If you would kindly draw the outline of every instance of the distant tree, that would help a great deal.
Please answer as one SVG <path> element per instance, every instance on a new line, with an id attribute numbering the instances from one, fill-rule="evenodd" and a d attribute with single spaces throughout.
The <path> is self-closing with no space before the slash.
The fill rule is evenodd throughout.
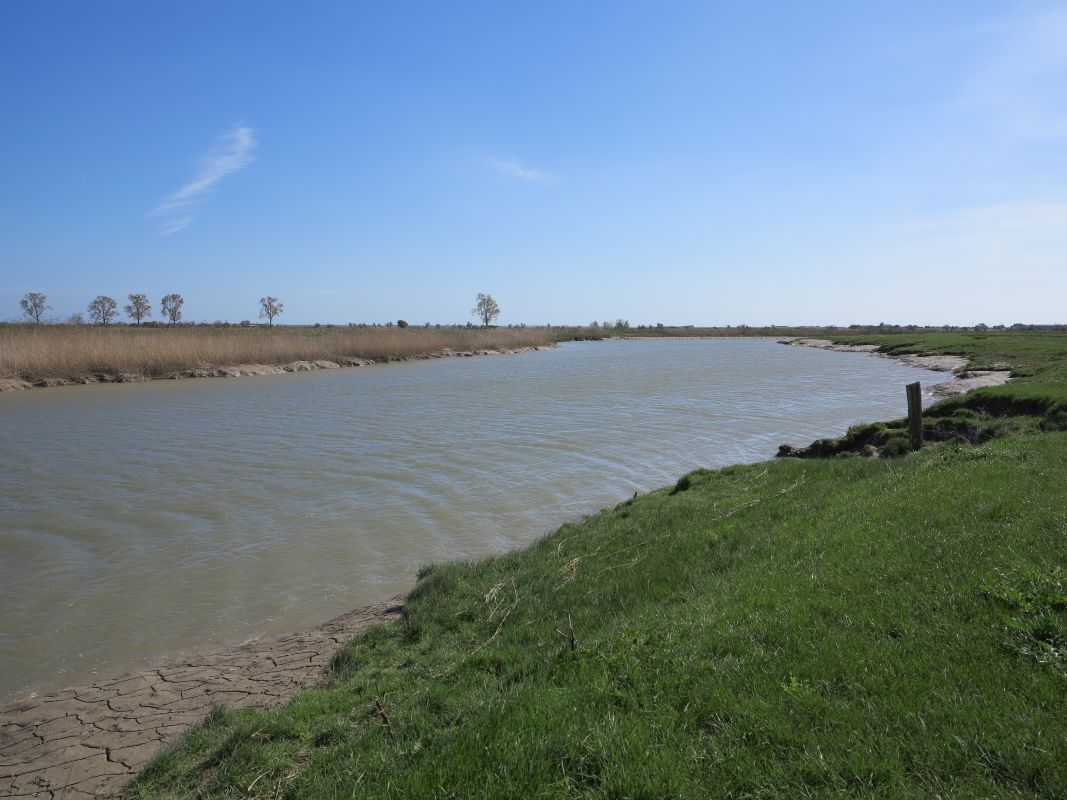
<path id="1" fill-rule="evenodd" d="M 40 324 L 44 313 L 50 307 L 46 305 L 46 294 L 35 292 L 28 292 L 20 301 L 22 312 L 28 319 L 32 319 L 36 324 Z"/>
<path id="2" fill-rule="evenodd" d="M 118 316 L 117 303 L 114 299 L 108 296 L 100 295 L 93 299 L 87 307 L 87 311 L 91 320 L 97 324 L 106 325 Z"/>
<path id="3" fill-rule="evenodd" d="M 182 317 L 182 307 L 184 303 L 184 298 L 179 294 L 173 293 L 167 295 L 162 298 L 160 307 L 161 313 L 172 325 L 178 323 Z"/>
<path id="4" fill-rule="evenodd" d="M 482 293 L 478 293 L 476 299 L 476 304 L 472 311 L 472 315 L 481 320 L 484 327 L 488 327 L 492 322 L 500 313 L 500 309 L 497 303 L 490 295 Z"/>
<path id="5" fill-rule="evenodd" d="M 267 296 L 259 299 L 261 310 L 258 317 L 262 319 L 267 319 L 269 326 L 273 326 L 273 321 L 275 317 L 283 313 L 283 304 L 279 302 L 277 297 Z"/>
<path id="6" fill-rule="evenodd" d="M 148 299 L 145 294 L 129 294 L 128 297 L 130 303 L 124 306 L 124 312 L 140 326 L 142 320 L 152 315 L 151 307 Z"/>
<path id="7" fill-rule="evenodd" d="M 85 320 L 81 313 L 75 313 L 70 315 L 65 322 L 65 324 L 70 325 L 80 326 L 85 324 Z"/>

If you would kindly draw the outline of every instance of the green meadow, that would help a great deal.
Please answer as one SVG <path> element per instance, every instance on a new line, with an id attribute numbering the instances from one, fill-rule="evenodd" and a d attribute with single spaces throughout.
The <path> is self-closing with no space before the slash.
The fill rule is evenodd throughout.
<path id="1" fill-rule="evenodd" d="M 833 457 L 779 460 L 688 474 L 673 486 L 630 499 L 553 533 L 524 550 L 477 562 L 429 565 L 423 570 L 399 622 L 372 629 L 340 650 L 327 681 L 274 711 L 220 710 L 154 762 L 127 791 L 132 797 L 303 798 L 594 797 L 598 798 L 1067 797 L 1067 334 L 991 333 L 837 337 L 842 341 L 875 343 L 890 351 L 963 354 L 975 368 L 1010 364 L 1015 381 L 948 401 L 927 411 L 928 432 L 945 432 L 916 453 L 866 459 L 861 447 L 840 446 Z M 872 434 L 850 431 L 853 446 Z"/>

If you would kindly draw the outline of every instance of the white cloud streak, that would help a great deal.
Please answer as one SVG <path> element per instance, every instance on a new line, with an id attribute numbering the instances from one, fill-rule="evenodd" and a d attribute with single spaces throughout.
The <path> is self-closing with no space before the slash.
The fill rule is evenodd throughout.
<path id="1" fill-rule="evenodd" d="M 487 156 L 484 160 L 486 164 L 501 173 L 523 181 L 541 183 L 556 183 L 557 177 L 538 169 L 527 166 L 513 158 L 502 158 L 495 156 Z"/>
<path id="2" fill-rule="evenodd" d="M 257 143 L 254 132 L 249 126 L 236 124 L 218 139 L 214 147 L 202 157 L 199 168 L 193 180 L 165 198 L 149 212 L 148 217 L 161 220 L 160 236 L 169 236 L 189 226 L 195 218 L 205 197 L 213 191 L 222 178 L 247 166 L 253 159 L 253 152 Z"/>

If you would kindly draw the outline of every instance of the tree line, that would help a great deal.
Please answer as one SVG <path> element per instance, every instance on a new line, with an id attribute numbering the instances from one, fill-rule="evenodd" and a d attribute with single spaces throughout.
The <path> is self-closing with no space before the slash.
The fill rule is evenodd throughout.
<path id="1" fill-rule="evenodd" d="M 86 309 L 90 322 L 105 326 L 112 323 L 119 317 L 118 302 L 108 295 L 98 295 L 89 302 Z M 47 295 L 37 292 L 29 292 L 19 301 L 23 316 L 38 325 L 44 321 L 45 312 L 52 308 L 47 303 Z M 145 320 L 153 316 L 152 304 L 145 293 L 132 293 L 127 296 L 129 302 L 122 309 L 135 324 L 140 325 Z M 162 318 L 171 324 L 181 323 L 184 298 L 179 293 L 171 293 L 162 297 L 159 309 Z M 269 325 L 273 326 L 274 319 L 284 311 L 284 305 L 274 295 L 260 298 L 260 319 L 266 319 Z"/>
<path id="2" fill-rule="evenodd" d="M 89 302 L 87 309 L 90 321 L 99 325 L 109 325 L 119 317 L 118 302 L 108 295 L 99 295 Z M 45 293 L 29 292 L 19 301 L 23 316 L 37 324 L 42 324 L 46 310 L 50 310 Z M 137 326 L 153 315 L 152 307 L 146 293 L 132 293 L 127 296 L 129 302 L 122 308 L 126 314 Z M 489 294 L 477 293 L 476 304 L 471 313 L 482 321 L 483 326 L 489 327 L 500 313 L 500 307 Z M 184 299 L 180 294 L 172 293 L 163 296 L 160 302 L 161 317 L 172 325 L 181 322 Z M 268 295 L 259 299 L 260 310 L 258 318 L 267 320 L 267 325 L 273 327 L 275 318 L 284 313 L 284 306 L 277 297 Z M 401 319 L 401 327 L 407 327 L 407 323 Z"/>
<path id="3" fill-rule="evenodd" d="M 119 317 L 118 304 L 114 298 L 106 295 L 99 295 L 90 301 L 86 309 L 90 319 L 94 324 L 107 325 L 115 321 Z M 44 321 L 45 312 L 52 308 L 47 303 L 47 295 L 37 292 L 29 292 L 19 301 L 23 316 L 38 325 Z M 153 315 L 151 303 L 145 293 L 132 293 L 127 296 L 129 302 L 122 308 L 128 317 L 138 325 Z M 160 302 L 160 311 L 162 318 L 174 325 L 181 321 L 184 299 L 178 292 L 164 295 Z"/>

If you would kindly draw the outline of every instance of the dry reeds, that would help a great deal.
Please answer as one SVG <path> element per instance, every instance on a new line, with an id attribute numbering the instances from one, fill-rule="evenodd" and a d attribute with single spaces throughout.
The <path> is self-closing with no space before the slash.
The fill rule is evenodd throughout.
<path id="1" fill-rule="evenodd" d="M 50 378 L 77 381 L 94 374 L 132 374 L 154 379 L 181 370 L 222 367 L 240 364 L 283 364 L 300 360 L 338 360 L 346 358 L 381 360 L 427 355 L 444 350 L 516 349 L 552 343 L 552 335 L 545 329 L 487 329 L 363 327 L 328 328 L 254 327 L 109 327 L 53 325 L 1 325 L 0 330 L 0 377 L 17 378 L 31 382 Z"/>

